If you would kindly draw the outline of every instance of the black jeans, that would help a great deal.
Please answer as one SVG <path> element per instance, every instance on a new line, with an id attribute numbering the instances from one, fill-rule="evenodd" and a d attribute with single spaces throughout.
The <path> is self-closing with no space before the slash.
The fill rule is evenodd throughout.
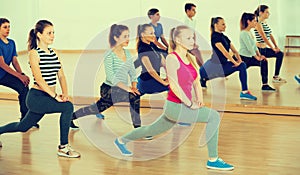
<path id="1" fill-rule="evenodd" d="M 276 57 L 275 72 L 275 74 L 273 75 L 277 76 L 279 75 L 283 60 L 283 56 L 284 56 L 283 52 L 279 51 L 281 52 L 275 53 L 272 49 L 268 48 L 259 48 L 259 50 L 261 54 L 262 55 L 263 55 L 268 58 L 272 57 Z"/>
<path id="2" fill-rule="evenodd" d="M 10 88 L 16 91 L 19 95 L 18 97 L 19 101 L 21 115 L 21 119 L 24 118 L 28 110 L 25 103 L 26 97 L 29 90 L 29 88 L 24 86 L 24 84 L 16 77 L 8 73 L 4 76 L 4 77 L 0 79 L 0 85 L 2 85 Z"/>
<path id="3" fill-rule="evenodd" d="M 268 84 L 268 62 L 265 60 L 259 61 L 254 57 L 246 57 L 241 55 L 242 60 L 243 60 L 247 67 L 248 68 L 252 66 L 258 66 L 260 67 L 260 71 L 262 80 L 262 84 Z"/>
<path id="4" fill-rule="evenodd" d="M 29 109 L 27 113 L 23 119 L 19 122 L 13 122 L 6 125 L 0 127 L 0 134 L 14 132 L 25 132 L 40 121 L 45 114 L 56 113 L 61 113 L 60 118 L 60 144 L 63 145 L 68 144 L 68 139 L 69 129 L 71 121 L 73 110 L 73 104 L 70 102 L 59 102 L 45 92 L 32 88 L 31 88 L 28 93 L 26 100 L 26 103 Z"/>
<path id="5" fill-rule="evenodd" d="M 129 102 L 130 104 L 130 110 L 132 122 L 134 127 L 136 128 L 141 126 L 140 111 L 140 96 L 138 95 L 135 96 L 133 93 L 130 93 L 116 86 L 110 86 L 104 83 L 101 85 L 100 92 L 101 98 L 95 103 L 89 106 L 84 107 L 80 109 L 73 113 L 73 119 L 75 119 L 88 115 L 94 115 L 102 112 L 109 108 L 114 104 L 120 102 Z"/>

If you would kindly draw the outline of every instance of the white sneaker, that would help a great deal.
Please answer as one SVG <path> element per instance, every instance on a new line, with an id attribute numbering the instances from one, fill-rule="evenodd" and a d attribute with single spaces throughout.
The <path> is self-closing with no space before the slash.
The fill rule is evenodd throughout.
<path id="1" fill-rule="evenodd" d="M 273 78 L 272 82 L 275 83 L 284 83 L 288 82 L 284 79 L 278 76 L 279 77 L 273 77 Z"/>
<path id="2" fill-rule="evenodd" d="M 57 154 L 59 155 L 57 156 L 72 158 L 77 158 L 81 156 L 80 153 L 79 153 L 72 149 L 70 145 L 65 145 L 64 148 L 60 148 L 60 146 L 59 146 Z"/>

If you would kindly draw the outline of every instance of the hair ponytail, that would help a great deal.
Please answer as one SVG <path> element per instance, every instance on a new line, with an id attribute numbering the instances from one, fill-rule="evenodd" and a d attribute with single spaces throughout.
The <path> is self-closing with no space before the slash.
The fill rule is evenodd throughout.
<path id="1" fill-rule="evenodd" d="M 255 19 L 255 15 L 251 13 L 243 13 L 240 21 L 240 30 L 243 30 L 247 28 L 248 26 L 248 21 L 253 21 L 251 20 Z"/>
<path id="2" fill-rule="evenodd" d="M 137 26 L 137 30 L 136 43 L 136 49 L 138 50 L 140 43 L 142 39 L 142 33 L 147 29 L 145 28 L 152 27 L 151 25 L 146 23 L 147 24 L 141 24 Z"/>
<path id="3" fill-rule="evenodd" d="M 212 35 L 212 34 L 215 30 L 215 26 L 213 26 L 219 22 L 219 20 L 224 19 L 221 17 L 214 17 L 212 18 L 211 19 L 210 29 L 211 31 L 211 37 Z"/>
<path id="4" fill-rule="evenodd" d="M 175 29 L 175 27 L 171 29 L 170 34 L 169 47 L 170 45 L 168 52 L 170 53 L 174 51 L 176 47 L 176 45 L 174 35 L 176 27 Z"/>
<path id="5" fill-rule="evenodd" d="M 176 48 L 177 47 L 176 38 L 177 37 L 181 34 L 182 30 L 187 29 L 193 30 L 191 29 L 187 26 L 183 25 L 180 25 L 180 26 L 175 27 L 171 29 L 170 33 L 169 50 L 168 52 L 170 53 L 174 51 Z M 195 58 L 192 54 L 188 52 L 187 54 L 187 58 L 189 61 L 197 71 L 198 69 L 198 65 L 196 63 L 195 59 L 192 58 Z"/>
<path id="6" fill-rule="evenodd" d="M 31 29 L 29 33 L 28 42 L 28 50 L 36 49 L 37 47 L 37 41 L 40 39 L 37 37 L 37 33 L 41 33 L 42 34 L 45 28 L 45 27 L 49 26 L 53 26 L 53 25 L 50 21 L 46 20 L 39 20 L 36 24 L 34 29 Z"/>
<path id="7" fill-rule="evenodd" d="M 262 5 L 258 6 L 258 7 L 254 12 L 254 14 L 258 17 L 259 17 L 259 13 L 262 12 L 262 13 L 266 11 L 265 10 L 269 8 L 267 5 Z"/>
<path id="8" fill-rule="evenodd" d="M 34 30 L 35 29 L 31 29 L 29 33 L 28 42 L 28 51 L 33 49 L 37 48 L 37 39 L 36 34 Z"/>

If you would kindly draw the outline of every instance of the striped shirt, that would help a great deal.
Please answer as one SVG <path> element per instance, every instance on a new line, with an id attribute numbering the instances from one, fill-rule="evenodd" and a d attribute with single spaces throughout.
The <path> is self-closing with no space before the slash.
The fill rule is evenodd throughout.
<path id="1" fill-rule="evenodd" d="M 60 61 L 59 61 L 57 56 L 55 52 L 50 48 L 47 49 L 51 52 L 49 53 L 47 53 L 39 48 L 37 48 L 36 51 L 38 52 L 40 59 L 39 65 L 41 72 L 43 78 L 49 86 L 53 86 L 56 85 L 56 81 L 57 73 L 60 69 L 61 67 Z M 38 84 L 37 83 L 34 79 L 34 84 Z"/>
<path id="2" fill-rule="evenodd" d="M 130 77 L 130 82 L 137 82 L 136 73 L 134 66 L 133 59 L 128 50 L 124 49 L 126 60 L 125 62 L 120 58 L 111 50 L 108 51 L 105 55 L 104 61 L 106 77 L 105 84 L 112 86 L 115 86 L 120 82 L 124 83 L 125 85 L 129 85 L 129 82 L 128 77 Z"/>
<path id="3" fill-rule="evenodd" d="M 270 39 L 270 36 L 272 32 L 271 28 L 269 27 L 267 23 L 259 22 L 262 26 L 264 32 L 268 40 Z M 265 43 L 263 39 L 257 30 L 255 28 L 254 32 L 255 32 L 256 41 L 259 43 Z"/>

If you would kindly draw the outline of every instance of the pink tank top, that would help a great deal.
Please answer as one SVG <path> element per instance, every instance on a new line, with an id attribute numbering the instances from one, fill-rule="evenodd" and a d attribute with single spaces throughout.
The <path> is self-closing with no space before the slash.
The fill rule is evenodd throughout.
<path id="1" fill-rule="evenodd" d="M 180 64 L 180 66 L 178 70 L 177 71 L 178 81 L 179 85 L 182 89 L 186 95 L 191 101 L 192 99 L 192 89 L 193 83 L 197 77 L 197 72 L 191 63 L 187 64 L 185 64 L 176 52 L 172 52 L 171 54 L 173 54 L 177 57 Z M 181 101 L 174 93 L 170 87 L 170 89 L 168 93 L 167 100 L 177 103 L 181 103 Z"/>

